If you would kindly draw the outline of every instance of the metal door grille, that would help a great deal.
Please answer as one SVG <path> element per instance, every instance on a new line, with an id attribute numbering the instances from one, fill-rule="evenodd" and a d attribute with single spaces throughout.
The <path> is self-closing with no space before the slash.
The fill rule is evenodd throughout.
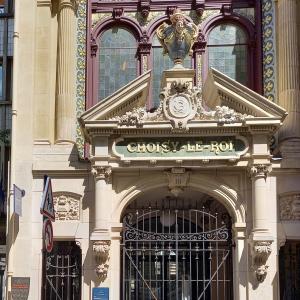
<path id="1" fill-rule="evenodd" d="M 230 225 L 221 220 L 217 214 L 213 215 L 209 211 L 192 209 L 188 210 L 150 210 L 137 210 L 126 215 L 123 220 L 123 241 L 122 245 L 123 261 L 123 271 L 122 300 L 146 300 L 150 299 L 161 300 L 196 300 L 205 299 L 228 300 L 232 299 L 232 272 L 231 249 L 231 236 Z"/>
<path id="2" fill-rule="evenodd" d="M 51 253 L 44 253 L 44 264 L 43 291 L 42 300 L 81 300 L 81 249 L 77 246 L 75 242 L 55 242 L 54 247 Z"/>

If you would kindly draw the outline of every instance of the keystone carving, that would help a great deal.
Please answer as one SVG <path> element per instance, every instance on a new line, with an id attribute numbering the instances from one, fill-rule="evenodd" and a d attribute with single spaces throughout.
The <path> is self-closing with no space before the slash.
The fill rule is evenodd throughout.
<path id="1" fill-rule="evenodd" d="M 98 278 L 102 281 L 104 281 L 107 276 L 109 265 L 109 259 L 110 241 L 95 241 L 93 245 L 93 250 L 96 263 L 96 265 L 95 272 Z"/>
<path id="2" fill-rule="evenodd" d="M 110 183 L 111 181 L 112 172 L 112 168 L 109 166 L 93 166 L 91 171 L 94 176 L 96 179 L 97 180 L 101 180 L 101 179 L 106 181 L 106 183 Z"/>
<path id="3" fill-rule="evenodd" d="M 184 189 L 188 184 L 189 179 L 190 175 L 190 172 L 186 172 L 185 168 L 184 168 L 176 167 L 171 169 L 171 172 L 166 172 L 166 173 L 168 177 L 169 184 L 168 185 L 169 188 L 171 193 L 177 197 Z"/>
<path id="4" fill-rule="evenodd" d="M 263 282 L 267 274 L 268 267 L 269 267 L 266 263 L 268 258 L 271 253 L 271 247 L 272 241 L 254 241 L 253 244 L 252 252 L 253 262 L 253 268 L 256 278 L 260 283 Z"/>
<path id="5" fill-rule="evenodd" d="M 65 192 L 55 192 L 57 193 L 53 193 L 53 199 L 55 211 L 55 219 L 60 221 L 75 220 L 77 221 L 80 220 L 80 195 L 77 195 L 73 193 Z"/>
<path id="6" fill-rule="evenodd" d="M 264 176 L 262 177 L 267 177 L 269 173 L 270 173 L 272 169 L 271 165 L 265 164 L 258 164 L 256 165 L 252 165 L 249 170 L 249 172 L 250 176 L 254 178 L 255 177 L 259 177 Z"/>

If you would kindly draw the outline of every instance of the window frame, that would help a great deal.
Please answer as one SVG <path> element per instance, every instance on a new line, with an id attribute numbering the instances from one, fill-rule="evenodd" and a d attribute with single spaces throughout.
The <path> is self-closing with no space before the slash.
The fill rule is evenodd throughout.
<path id="1" fill-rule="evenodd" d="M 246 86 L 251 89 L 257 92 L 261 93 L 261 88 L 262 76 L 261 71 L 260 50 L 259 46 L 260 44 L 259 39 L 255 39 L 256 35 L 255 25 L 251 23 L 248 19 L 235 14 L 228 15 L 224 15 L 220 13 L 204 22 L 201 29 L 206 41 L 208 41 L 210 32 L 216 27 L 223 24 L 231 24 L 239 27 L 243 30 L 246 35 L 247 39 L 247 67 L 248 71 L 247 82 Z M 206 45 L 202 57 L 202 75 L 203 81 L 204 83 L 209 71 L 208 64 L 208 45 Z"/>
<path id="2" fill-rule="evenodd" d="M 97 92 L 97 97 L 95 100 L 95 101 L 100 102 L 108 96 L 102 99 L 99 98 L 99 89 L 100 79 L 99 77 L 101 73 L 99 57 L 99 54 L 101 50 L 100 40 L 104 33 L 116 27 L 120 28 L 118 29 L 123 29 L 128 31 L 132 36 L 135 39 L 136 43 L 135 47 L 130 48 L 132 49 L 136 49 L 135 57 L 136 61 L 136 72 L 137 76 L 141 75 L 140 72 L 140 61 L 137 57 L 138 46 L 138 42 L 134 33 L 131 29 L 126 26 L 115 24 L 111 26 L 106 28 L 98 35 L 97 40 L 98 49 L 97 54 L 97 59 L 96 63 L 98 67 L 97 78 L 97 89 L 96 94 Z M 113 94 L 115 92 L 114 90 Z"/>

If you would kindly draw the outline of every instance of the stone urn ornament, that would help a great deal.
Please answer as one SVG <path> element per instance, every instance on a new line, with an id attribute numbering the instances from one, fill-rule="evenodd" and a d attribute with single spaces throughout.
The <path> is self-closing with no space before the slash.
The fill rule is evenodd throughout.
<path id="1" fill-rule="evenodd" d="M 192 47 L 198 35 L 198 27 L 193 23 L 187 21 L 185 17 L 179 9 L 175 9 L 173 14 L 170 17 L 171 25 L 164 23 L 158 27 L 156 32 L 159 40 L 164 50 L 163 54 L 168 54 L 171 59 L 174 63 L 175 67 L 183 67 L 183 63 L 184 59 L 187 55 L 193 55 Z"/>

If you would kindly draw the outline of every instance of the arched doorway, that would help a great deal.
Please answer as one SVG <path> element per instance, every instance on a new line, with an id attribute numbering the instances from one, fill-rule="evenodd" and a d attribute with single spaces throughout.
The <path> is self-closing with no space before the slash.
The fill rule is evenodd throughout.
<path id="1" fill-rule="evenodd" d="M 232 282 L 232 254 L 231 219 L 225 207 L 216 200 L 207 195 L 194 191 L 190 191 L 183 196 L 175 198 L 170 195 L 165 195 L 163 190 L 139 198 L 127 206 L 123 214 L 122 267 L 122 300 L 129 300 L 137 299 L 142 300 L 154 299 L 159 300 L 195 300 L 199 299 L 212 300 L 233 299 Z"/>

